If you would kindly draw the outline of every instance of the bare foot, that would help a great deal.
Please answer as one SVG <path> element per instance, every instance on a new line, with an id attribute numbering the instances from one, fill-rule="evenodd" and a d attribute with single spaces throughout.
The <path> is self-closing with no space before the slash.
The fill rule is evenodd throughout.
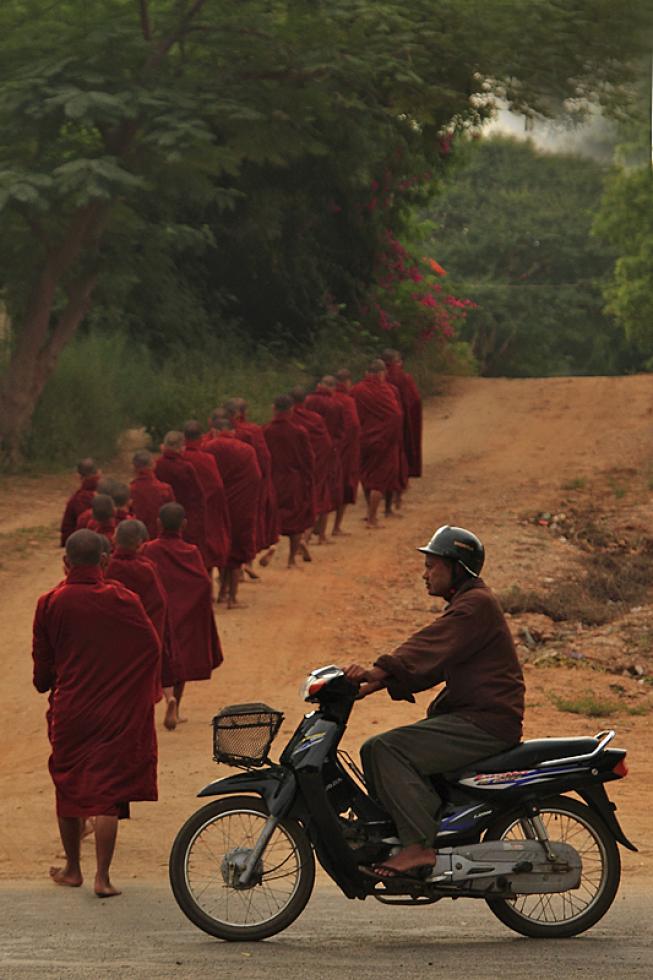
<path id="1" fill-rule="evenodd" d="M 304 562 L 311 562 L 312 558 L 306 544 L 301 544 L 299 550 L 301 555 Z"/>
<path id="2" fill-rule="evenodd" d="M 49 874 L 53 882 L 58 885 L 73 887 L 78 887 L 82 885 L 83 879 L 81 871 L 70 871 L 67 866 L 63 868 L 50 867 Z"/>
<path id="3" fill-rule="evenodd" d="M 244 609 L 248 608 L 248 603 L 243 603 L 237 600 L 229 600 L 227 604 L 227 610 L 238 609 Z"/>
<path id="4" fill-rule="evenodd" d="M 182 717 L 178 716 L 177 719 L 177 724 L 184 724 L 188 722 L 188 718 L 186 717 Z"/>
<path id="5" fill-rule="evenodd" d="M 81 833 L 80 840 L 83 840 L 93 835 L 95 831 L 95 817 L 90 817 L 85 819 L 82 831 Z"/>
<path id="6" fill-rule="evenodd" d="M 252 581 L 260 581 L 260 576 L 247 566 L 246 565 L 243 569 L 244 574 Z"/>
<path id="7" fill-rule="evenodd" d="M 96 876 L 95 881 L 95 888 L 94 886 L 95 895 L 100 898 L 108 898 L 117 896 L 122 894 L 122 892 L 114 887 L 111 883 L 108 878 L 101 880 Z"/>
<path id="8" fill-rule="evenodd" d="M 338 531 L 334 529 L 332 533 L 332 537 L 336 537 L 345 536 L 343 537 L 351 536 L 351 532 L 344 531 L 339 529 Z"/>
<path id="9" fill-rule="evenodd" d="M 167 704 L 166 711 L 163 724 L 166 729 L 170 731 L 174 731 L 179 721 L 178 716 L 177 703 L 176 698 L 172 697 Z"/>

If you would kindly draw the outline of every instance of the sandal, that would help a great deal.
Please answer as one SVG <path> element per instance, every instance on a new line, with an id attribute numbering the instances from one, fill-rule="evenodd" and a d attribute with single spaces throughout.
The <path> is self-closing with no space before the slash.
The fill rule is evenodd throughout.
<path id="1" fill-rule="evenodd" d="M 424 881 L 433 872 L 434 864 L 417 866 L 403 871 L 382 863 L 369 866 L 359 865 L 359 870 L 365 875 L 374 879 L 379 882 L 402 880 L 406 880 L 414 882 Z"/>

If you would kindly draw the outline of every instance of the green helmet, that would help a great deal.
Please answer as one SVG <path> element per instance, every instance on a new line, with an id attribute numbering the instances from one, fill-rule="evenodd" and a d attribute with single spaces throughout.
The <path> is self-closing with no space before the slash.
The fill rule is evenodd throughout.
<path id="1" fill-rule="evenodd" d="M 459 563 L 471 576 L 478 577 L 484 564 L 485 553 L 483 544 L 473 533 L 463 528 L 445 525 L 435 532 L 427 545 L 418 549 L 421 553 L 450 559 Z"/>

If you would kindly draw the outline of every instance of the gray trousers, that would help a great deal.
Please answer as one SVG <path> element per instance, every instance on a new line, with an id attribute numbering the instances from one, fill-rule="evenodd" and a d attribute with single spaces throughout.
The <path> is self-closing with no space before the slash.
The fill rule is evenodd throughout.
<path id="1" fill-rule="evenodd" d="M 427 847 L 432 846 L 437 828 L 437 817 L 443 801 L 428 780 L 428 776 L 454 771 L 510 748 L 512 744 L 492 736 L 461 716 L 453 714 L 427 718 L 416 723 L 391 730 L 368 739 L 361 748 L 361 759 L 369 793 L 381 803 L 395 822 L 398 835 L 404 847 L 418 843 Z"/>

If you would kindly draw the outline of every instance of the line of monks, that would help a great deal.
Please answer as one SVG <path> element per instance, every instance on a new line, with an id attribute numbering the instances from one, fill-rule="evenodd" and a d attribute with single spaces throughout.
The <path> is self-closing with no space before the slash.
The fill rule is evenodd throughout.
<path id="1" fill-rule="evenodd" d="M 366 527 L 378 530 L 381 502 L 388 517 L 395 515 L 410 477 L 421 476 L 421 401 L 413 379 L 404 371 L 399 353 L 390 349 L 370 364 L 364 379 L 354 385 L 347 369 L 325 376 L 310 395 L 302 387 L 275 398 L 273 419 L 262 427 L 247 420 L 245 400 L 232 398 L 212 414 L 207 433 L 195 419 L 165 436 L 158 459 L 143 449 L 133 456 L 134 476 L 129 486 L 103 476 L 90 458 L 78 465 L 80 486 L 67 503 L 61 527 L 66 579 L 38 600 L 34 626 L 34 683 L 38 691 L 49 694 L 48 732 L 52 748 L 50 763 L 67 866 L 49 872 L 57 885 L 81 886 L 80 842 L 92 819 L 97 861 L 95 892 L 101 898 L 119 894 L 108 878 L 119 818 L 129 815 L 129 801 L 157 799 L 157 754 L 153 704 L 165 697 L 164 727 L 173 731 L 181 721 L 179 706 L 186 682 L 207 679 L 223 659 L 213 612 L 214 600 L 230 609 L 238 607 L 238 587 L 243 575 L 259 578 L 252 565 L 257 555 L 263 568 L 270 562 L 281 535 L 289 538 L 288 568 L 313 560 L 308 549 L 312 536 L 325 543 L 330 513 L 335 515 L 331 535 L 341 535 L 345 508 L 355 502 L 360 482 L 367 502 Z M 218 589 L 214 599 L 213 569 L 217 569 Z"/>

